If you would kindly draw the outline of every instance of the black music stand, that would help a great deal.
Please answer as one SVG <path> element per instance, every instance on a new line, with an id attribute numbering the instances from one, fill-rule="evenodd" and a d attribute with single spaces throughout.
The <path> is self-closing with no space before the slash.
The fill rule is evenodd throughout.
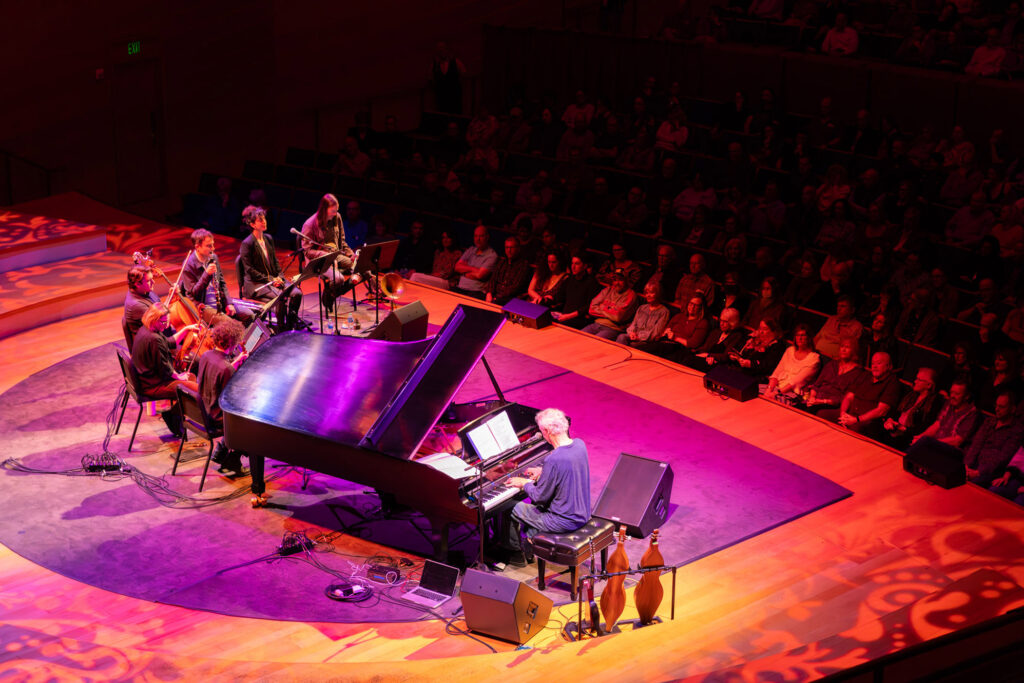
<path id="1" fill-rule="evenodd" d="M 380 284 L 380 272 L 391 268 L 400 243 L 398 239 L 364 245 L 360 250 L 358 262 L 353 267 L 353 271 L 357 273 L 373 272 L 375 287 L 375 326 L 379 324 Z"/>
<path id="2" fill-rule="evenodd" d="M 282 298 L 290 295 L 291 291 L 310 278 L 319 277 L 328 271 L 341 251 L 333 251 L 309 261 L 296 278 L 288 281 L 277 296 L 265 303 L 256 317 L 261 319 L 280 302 Z"/>

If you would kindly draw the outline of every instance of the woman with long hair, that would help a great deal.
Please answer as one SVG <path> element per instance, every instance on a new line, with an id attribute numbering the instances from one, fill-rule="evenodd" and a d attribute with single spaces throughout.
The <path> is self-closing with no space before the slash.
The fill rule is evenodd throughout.
<path id="1" fill-rule="evenodd" d="M 551 251 L 546 256 L 545 260 L 537 269 L 529 284 L 527 297 L 531 303 L 544 305 L 550 307 L 557 307 L 561 302 L 568 273 L 565 267 L 563 255 L 557 251 Z"/>

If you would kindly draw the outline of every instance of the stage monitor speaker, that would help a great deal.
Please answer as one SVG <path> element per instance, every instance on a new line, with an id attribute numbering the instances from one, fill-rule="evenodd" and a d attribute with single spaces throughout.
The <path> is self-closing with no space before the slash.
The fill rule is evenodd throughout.
<path id="1" fill-rule="evenodd" d="M 373 339 L 381 339 L 389 341 L 412 341 L 425 339 L 427 335 L 428 313 L 421 301 L 418 300 L 390 312 L 366 338 Z"/>
<path id="2" fill-rule="evenodd" d="M 628 535 L 639 538 L 645 538 L 655 529 L 661 527 L 667 519 L 674 476 L 671 466 L 667 463 L 625 453 L 621 453 L 598 499 L 593 516 L 610 521 L 617 525 L 626 525 Z"/>
<path id="3" fill-rule="evenodd" d="M 533 329 L 540 329 L 552 324 L 552 317 L 549 307 L 513 298 L 503 308 L 503 312 L 507 320 Z"/>
<path id="4" fill-rule="evenodd" d="M 755 379 L 732 367 L 716 364 L 704 375 L 704 386 L 710 392 L 742 402 L 758 397 L 758 385 Z"/>
<path id="5" fill-rule="evenodd" d="M 966 470 L 963 461 L 963 452 L 958 448 L 929 437 L 921 439 L 907 450 L 903 463 L 904 470 L 922 479 L 947 489 L 966 484 Z"/>
<path id="6" fill-rule="evenodd" d="M 501 575 L 468 569 L 463 577 L 460 594 L 467 626 L 472 631 L 519 644 L 525 643 L 538 633 L 547 624 L 553 604 L 552 600 L 527 584 Z"/>

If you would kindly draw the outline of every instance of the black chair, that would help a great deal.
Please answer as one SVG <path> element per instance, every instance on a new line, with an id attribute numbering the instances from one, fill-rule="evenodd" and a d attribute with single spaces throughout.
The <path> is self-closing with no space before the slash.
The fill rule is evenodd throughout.
<path id="1" fill-rule="evenodd" d="M 130 350 L 133 346 L 133 335 L 129 329 L 127 320 L 124 315 L 121 320 L 121 325 L 123 334 L 127 344 L 127 348 Z"/>
<path id="2" fill-rule="evenodd" d="M 138 412 L 133 431 L 129 444 L 128 450 L 130 453 L 141 418 L 144 404 L 151 403 L 160 399 L 146 395 L 141 389 L 137 374 L 128 351 L 120 345 L 115 345 L 118 360 L 124 379 L 126 391 L 122 400 L 119 418 L 114 433 L 118 434 L 127 406 L 129 398 L 133 399 L 138 405 Z"/>
<path id="3" fill-rule="evenodd" d="M 182 386 L 177 386 L 177 400 L 182 422 L 182 436 L 172 469 L 172 476 L 176 475 L 176 470 L 180 461 L 184 444 L 190 430 L 210 442 L 201 480 L 198 491 L 202 493 L 213 452 L 215 439 L 223 435 L 223 427 L 213 422 L 195 392 Z"/>

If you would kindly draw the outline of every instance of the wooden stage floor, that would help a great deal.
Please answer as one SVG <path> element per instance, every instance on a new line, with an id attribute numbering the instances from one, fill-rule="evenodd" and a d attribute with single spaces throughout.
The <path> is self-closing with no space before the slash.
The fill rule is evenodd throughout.
<path id="1" fill-rule="evenodd" d="M 384 680 L 536 678 L 571 674 L 593 680 L 659 680 L 733 674 L 745 681 L 775 675 L 791 680 L 812 679 L 1024 605 L 1022 546 L 1024 510 L 971 485 L 947 491 L 904 474 L 899 455 L 802 414 L 760 399 L 741 404 L 708 395 L 695 374 L 567 329 L 532 330 L 506 324 L 496 343 L 666 406 L 836 481 L 854 492 L 854 496 L 679 569 L 675 621 L 597 640 L 566 644 L 554 628 L 543 631 L 523 651 L 491 639 L 497 655 L 467 637 L 446 634 L 443 623 L 383 624 L 310 624 L 239 618 L 139 601 L 83 585 L 38 567 L 0 546 L 0 677 L 15 680 L 145 678 L 379 679 Z M 64 358 L 120 337 L 120 307 L 50 324 L 0 340 L 0 391 Z M 460 297 L 411 284 L 402 299 L 422 299 L 433 323 L 442 324 Z M 575 607 L 562 609 L 561 620 L 574 616 Z"/>

